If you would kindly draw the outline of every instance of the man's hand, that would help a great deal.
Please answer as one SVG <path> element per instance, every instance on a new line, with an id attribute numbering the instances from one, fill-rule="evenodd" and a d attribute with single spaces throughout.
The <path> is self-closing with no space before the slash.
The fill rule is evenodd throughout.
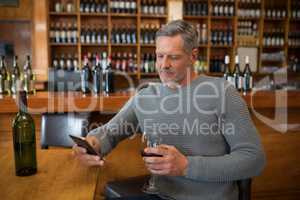
<path id="1" fill-rule="evenodd" d="M 173 146 L 167 145 L 160 145 L 156 148 L 146 148 L 145 151 L 147 153 L 151 153 L 163 155 L 163 157 L 144 157 L 144 160 L 147 167 L 149 171 L 153 174 L 161 175 L 176 176 L 184 176 L 187 168 L 188 166 L 188 161 L 186 157 Z"/>
<path id="2" fill-rule="evenodd" d="M 76 159 L 81 163 L 84 165 L 89 166 L 103 166 L 104 162 L 100 157 L 101 156 L 98 156 L 87 154 L 86 149 L 78 146 L 76 143 L 73 147 L 73 154 Z M 94 136 L 88 136 L 87 135 L 86 140 L 96 151 L 96 152 L 100 152 L 100 143 L 96 137 Z"/>

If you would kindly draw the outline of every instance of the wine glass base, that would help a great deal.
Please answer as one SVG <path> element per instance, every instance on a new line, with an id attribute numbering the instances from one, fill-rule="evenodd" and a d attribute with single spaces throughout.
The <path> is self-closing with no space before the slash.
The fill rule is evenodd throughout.
<path id="1" fill-rule="evenodd" d="M 157 187 L 153 186 L 152 187 L 149 183 L 145 183 L 142 188 L 142 192 L 143 192 L 147 194 L 159 194 L 159 191 Z"/>

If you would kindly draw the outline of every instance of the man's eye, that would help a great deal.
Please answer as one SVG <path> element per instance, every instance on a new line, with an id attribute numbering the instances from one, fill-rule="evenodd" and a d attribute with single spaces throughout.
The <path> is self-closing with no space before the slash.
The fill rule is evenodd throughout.
<path id="1" fill-rule="evenodd" d="M 177 56 L 171 56 L 169 57 L 173 60 L 176 60 L 180 58 Z"/>
<path id="2" fill-rule="evenodd" d="M 163 55 L 156 55 L 157 58 L 163 58 Z"/>

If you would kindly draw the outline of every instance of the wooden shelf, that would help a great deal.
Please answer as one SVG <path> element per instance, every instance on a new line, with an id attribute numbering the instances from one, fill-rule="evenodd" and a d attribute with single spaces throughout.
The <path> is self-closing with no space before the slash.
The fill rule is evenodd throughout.
<path id="1" fill-rule="evenodd" d="M 208 48 L 208 44 L 201 44 L 197 47 L 202 48 Z"/>
<path id="2" fill-rule="evenodd" d="M 211 48 L 231 48 L 234 46 L 232 45 L 211 45 Z"/>
<path id="3" fill-rule="evenodd" d="M 109 15 L 106 13 L 80 13 L 80 16 L 85 17 L 106 17 Z"/>
<path id="4" fill-rule="evenodd" d="M 194 20 L 205 19 L 203 20 L 208 19 L 208 16 L 198 16 L 188 15 L 184 15 L 183 18 L 186 19 L 196 19 Z"/>
<path id="5" fill-rule="evenodd" d="M 50 43 L 50 46 L 60 47 L 58 46 L 64 47 L 68 46 L 69 47 L 75 47 L 79 44 L 78 43 L 72 44 L 74 43 Z"/>
<path id="6" fill-rule="evenodd" d="M 139 45 L 137 44 L 116 44 L 112 43 L 111 46 L 114 47 L 136 47 Z"/>
<path id="7" fill-rule="evenodd" d="M 299 49 L 300 47 L 300 46 L 290 46 L 287 48 L 292 49 Z"/>
<path id="8" fill-rule="evenodd" d="M 139 15 L 142 17 L 140 18 L 167 18 L 167 15 L 154 15 L 144 14 Z"/>
<path id="9" fill-rule="evenodd" d="M 141 72 L 141 76 L 159 76 L 158 73 L 154 72 L 155 73 L 151 72 L 153 73 L 149 73 Z"/>
<path id="10" fill-rule="evenodd" d="M 52 16 L 56 16 L 69 17 L 76 17 L 77 15 L 77 13 L 75 12 L 71 13 L 65 12 L 52 12 L 48 13 Z"/>
<path id="11" fill-rule="evenodd" d="M 286 20 L 288 18 L 264 18 L 264 22 L 265 21 L 269 22 L 267 21 L 274 22 L 282 21 L 282 22 Z"/>
<path id="12" fill-rule="evenodd" d="M 288 19 L 292 22 L 299 22 L 300 20 L 300 18 L 290 18 Z"/>
<path id="13" fill-rule="evenodd" d="M 83 43 L 85 44 L 81 44 L 81 46 L 86 47 L 108 47 L 108 44 L 89 44 Z"/>
<path id="14" fill-rule="evenodd" d="M 137 17 L 137 14 L 123 13 L 111 13 L 110 16 L 115 18 L 119 18 L 120 17 L 121 18 L 126 17 L 133 18 Z"/>
<path id="15" fill-rule="evenodd" d="M 141 47 L 148 47 L 151 48 L 149 47 L 155 48 L 157 46 L 154 44 L 140 44 Z"/>
<path id="16" fill-rule="evenodd" d="M 244 17 L 238 16 L 238 20 L 260 20 L 260 17 Z"/>
<path id="17" fill-rule="evenodd" d="M 211 16 L 211 19 L 214 20 L 233 20 L 234 18 L 234 16 Z"/>
<path id="18" fill-rule="evenodd" d="M 284 46 L 263 46 L 264 49 L 277 49 L 284 48 Z"/>

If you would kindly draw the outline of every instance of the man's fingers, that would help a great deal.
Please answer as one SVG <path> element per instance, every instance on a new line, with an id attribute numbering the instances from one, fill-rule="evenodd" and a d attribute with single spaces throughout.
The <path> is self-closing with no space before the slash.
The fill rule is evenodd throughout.
<path id="1" fill-rule="evenodd" d="M 103 166 L 104 165 L 104 161 L 103 160 L 97 161 L 89 160 L 91 161 L 87 161 L 86 164 L 88 166 Z"/>
<path id="2" fill-rule="evenodd" d="M 79 156 L 79 159 L 83 161 L 96 161 L 97 162 L 101 160 L 102 159 L 98 156 L 95 156 L 87 154 L 82 154 L 84 155 Z"/>
<path id="3" fill-rule="evenodd" d="M 158 146 L 160 147 L 154 148 L 149 147 L 145 148 L 145 152 L 148 153 L 152 153 L 162 155 L 168 155 L 169 151 L 168 153 L 168 149 Z"/>
<path id="4" fill-rule="evenodd" d="M 170 166 L 171 167 L 169 163 L 166 163 L 162 164 L 146 164 L 147 168 L 151 170 L 170 170 Z"/>
<path id="5" fill-rule="evenodd" d="M 87 152 L 85 148 L 79 147 L 78 145 L 74 145 L 73 148 L 73 152 L 74 150 L 75 155 L 81 154 L 85 154 Z"/>
<path id="6" fill-rule="evenodd" d="M 163 169 L 165 170 L 155 170 L 149 169 L 149 170 L 152 174 L 159 175 L 165 175 L 169 174 L 169 170 Z"/>
<path id="7" fill-rule="evenodd" d="M 145 157 L 143 158 L 146 164 L 160 164 L 168 162 L 168 159 L 167 159 L 163 157 Z"/>

